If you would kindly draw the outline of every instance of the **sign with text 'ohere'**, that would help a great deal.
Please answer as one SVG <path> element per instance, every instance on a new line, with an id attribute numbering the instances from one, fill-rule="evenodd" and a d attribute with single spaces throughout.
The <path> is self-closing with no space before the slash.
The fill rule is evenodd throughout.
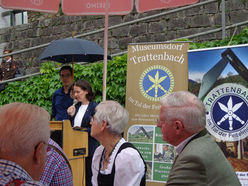
<path id="1" fill-rule="evenodd" d="M 105 15 L 106 11 L 106 7 L 107 5 L 108 14 L 111 15 L 123 15 L 127 14 L 131 12 L 133 8 L 133 0 L 73 0 L 75 1 L 67 0 L 62 0 L 62 8 L 63 12 L 67 15 Z"/>
<path id="2" fill-rule="evenodd" d="M 151 0 L 136 0 L 136 8 L 139 13 L 145 12 L 148 11 L 161 9 L 170 8 L 181 6 L 197 3 L 200 0 Z"/>
<path id="3" fill-rule="evenodd" d="M 133 4 L 134 0 L 61 0 L 63 12 L 67 15 L 106 15 L 106 6 L 109 15 L 123 15 L 127 14 L 131 12 L 133 8 Z M 57 13 L 59 9 L 60 0 L 0 0 L 0 6 L 7 9 L 14 9 L 35 11 L 53 13 Z M 175 7 L 187 5 L 196 3 L 200 0 L 140 0 L 135 0 L 136 7 L 137 11 L 141 13 L 148 11 Z"/>
<path id="4" fill-rule="evenodd" d="M 59 9 L 60 0 L 0 0 L 0 6 L 7 9 L 11 9 L 28 10 L 43 12 L 52 13 L 57 13 Z"/>

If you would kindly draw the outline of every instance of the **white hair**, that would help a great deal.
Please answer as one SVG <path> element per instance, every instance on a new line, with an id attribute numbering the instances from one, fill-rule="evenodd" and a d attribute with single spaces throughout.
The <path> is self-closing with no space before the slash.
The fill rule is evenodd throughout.
<path id="1" fill-rule="evenodd" d="M 167 120 L 171 121 L 176 119 L 181 120 L 184 124 L 185 129 L 189 131 L 190 132 L 198 132 L 204 128 L 205 128 L 206 122 L 206 113 L 204 104 L 193 94 L 189 92 L 185 91 L 179 91 L 177 92 L 173 92 L 167 95 L 161 100 L 162 106 L 164 106 L 164 112 L 163 114 Z"/>
<path id="2" fill-rule="evenodd" d="M 11 103 L 4 106 L 0 108 L 0 154 L 2 153 L 6 154 L 10 153 L 22 154 L 29 152 L 40 142 L 47 143 L 50 136 L 50 128 L 49 123 L 50 117 L 49 113 L 42 108 L 37 106 L 26 103 L 19 103 Z"/>
<path id="3" fill-rule="evenodd" d="M 94 116 L 95 118 L 99 123 L 103 121 L 106 121 L 108 125 L 109 130 L 113 133 L 120 135 L 123 133 L 128 123 L 128 121 L 129 115 L 127 110 L 117 102 L 115 101 L 102 101 L 96 108 L 96 112 Z"/>

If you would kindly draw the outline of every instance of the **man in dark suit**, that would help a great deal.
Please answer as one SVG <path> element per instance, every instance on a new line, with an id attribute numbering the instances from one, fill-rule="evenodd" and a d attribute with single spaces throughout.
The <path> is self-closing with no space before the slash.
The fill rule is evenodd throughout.
<path id="1" fill-rule="evenodd" d="M 176 146 L 177 155 L 169 175 L 166 185 L 169 186 L 173 185 L 198 186 L 206 185 L 209 186 L 237 186 L 241 185 L 233 168 L 216 143 L 207 132 L 205 128 L 206 121 L 205 108 L 202 102 L 192 93 L 184 91 L 177 92 L 174 92 L 164 97 L 161 101 L 160 117 L 156 126 L 160 127 L 163 135 L 163 140 L 175 146 Z"/>

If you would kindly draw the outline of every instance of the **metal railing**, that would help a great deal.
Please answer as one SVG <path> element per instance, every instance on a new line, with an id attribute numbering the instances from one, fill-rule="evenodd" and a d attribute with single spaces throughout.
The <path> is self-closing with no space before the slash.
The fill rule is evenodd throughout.
<path id="1" fill-rule="evenodd" d="M 210 30 L 203 32 L 187 36 L 186 36 L 179 38 L 175 38 L 175 40 L 178 39 L 186 38 L 189 39 L 205 35 L 218 32 L 222 31 L 221 27 L 216 29 Z M 37 75 L 41 75 L 41 73 L 37 72 L 39 73 L 35 73 L 19 77 L 10 79 L 0 82 L 0 84 L 9 82 L 19 80 L 24 79 Z M 248 25 L 248 21 L 244 21 L 244 22 L 237 23 L 226 27 L 226 29 L 236 28 L 236 27 L 244 25 Z M 123 52 L 116 53 L 111 55 L 111 57 L 113 57 L 123 55 L 127 53 L 127 51 L 123 51 Z M 82 62 L 80 63 L 76 63 L 79 64 L 89 64 L 86 62 Z M 171 39 L 170 41 L 172 41 Z"/>

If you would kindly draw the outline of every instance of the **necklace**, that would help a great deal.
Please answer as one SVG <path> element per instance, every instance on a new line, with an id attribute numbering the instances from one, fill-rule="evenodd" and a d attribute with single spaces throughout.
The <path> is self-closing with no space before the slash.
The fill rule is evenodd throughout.
<path id="1" fill-rule="evenodd" d="M 104 162 L 109 163 L 109 159 L 112 154 L 112 153 L 117 145 L 121 139 L 120 138 L 117 142 L 116 144 L 115 142 L 115 144 L 111 151 L 107 156 L 106 153 L 106 148 L 105 151 L 103 154 L 103 158 Z"/>

